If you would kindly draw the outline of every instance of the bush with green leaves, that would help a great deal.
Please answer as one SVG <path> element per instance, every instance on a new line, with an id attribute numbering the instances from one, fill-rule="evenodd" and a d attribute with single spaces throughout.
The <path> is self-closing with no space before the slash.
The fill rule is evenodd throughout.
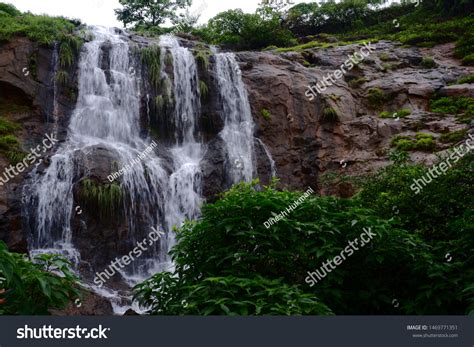
<path id="1" fill-rule="evenodd" d="M 26 255 L 9 252 L 5 243 L 0 240 L 0 277 L 4 277 L 0 284 L 0 289 L 6 290 L 4 294 L 0 294 L 0 298 L 5 299 L 4 303 L 0 305 L 0 314 L 9 315 L 44 315 L 49 314 L 48 309 L 61 309 L 80 295 L 79 290 L 77 288 L 77 279 L 70 269 L 71 265 L 68 261 L 58 255 L 52 255 L 44 254 L 36 256 L 32 261 L 28 259 Z"/>
<path id="2" fill-rule="evenodd" d="M 220 14 L 209 20 L 208 26 L 193 32 L 209 42 L 237 49 L 262 49 L 271 45 L 280 46 L 286 46 L 292 41 L 293 37 L 290 31 L 282 27 L 279 13 L 264 7 L 257 12 L 252 14 L 245 13 L 241 10 L 229 10 Z"/>
<path id="3" fill-rule="evenodd" d="M 332 315 L 331 309 L 318 301 L 313 295 L 305 293 L 296 285 L 288 285 L 279 280 L 272 280 L 257 276 L 253 278 L 240 278 L 232 276 L 220 277 L 207 277 L 201 281 L 188 283 L 169 273 L 165 272 L 158 274 L 135 287 L 135 298 L 148 307 L 153 314 L 172 315 L 259 315 Z"/>
<path id="4" fill-rule="evenodd" d="M 354 200 L 329 197 L 309 197 L 289 215 L 267 229 L 264 225 L 267 219 L 282 211 L 299 199 L 302 193 L 276 190 L 272 187 L 261 188 L 256 182 L 252 184 L 239 184 L 223 195 L 218 202 L 203 206 L 201 220 L 187 223 L 177 231 L 178 243 L 171 252 L 177 268 L 173 274 L 159 275 L 137 287 L 137 298 L 143 305 L 154 304 L 150 313 L 157 314 L 180 313 L 179 303 L 190 303 L 194 312 L 214 312 L 215 302 L 229 302 L 228 286 L 238 280 L 250 291 L 256 282 L 261 282 L 262 291 L 270 283 L 266 280 L 278 281 L 289 286 L 298 285 L 301 291 L 327 307 L 336 314 L 377 314 L 394 312 L 392 302 L 394 297 L 408 300 L 419 287 L 429 282 L 424 273 L 432 260 L 428 247 L 417 236 L 395 226 L 393 219 L 385 220 L 375 216 L 371 210 L 362 207 Z M 360 249 L 317 285 L 310 287 L 306 281 L 307 272 L 316 270 L 327 260 L 339 255 L 349 242 L 359 237 L 364 228 L 370 228 L 377 236 L 369 245 Z M 249 307 L 255 307 L 257 298 L 253 299 L 244 295 L 243 299 Z M 265 303 L 279 300 L 270 296 L 258 299 Z M 407 313 L 416 311 L 407 305 L 402 308 Z M 193 289 L 199 290 L 200 298 L 189 292 Z M 308 313 L 301 307 L 294 309 L 303 314 Z M 206 303 L 216 299 L 208 308 Z M 236 302 L 231 307 L 241 307 Z M 400 281 L 404 283 L 404 287 L 399 286 Z M 237 308 L 231 312 L 240 313 Z M 236 287 L 230 292 L 238 292 Z"/>
<path id="5" fill-rule="evenodd" d="M 470 153 L 456 163 L 444 174 L 440 175 L 422 189 L 419 194 L 415 194 L 414 186 L 415 182 L 428 174 L 428 168 L 420 165 L 412 165 L 403 162 L 390 165 L 379 172 L 366 178 L 361 191 L 356 198 L 364 208 L 372 208 L 381 218 L 394 218 L 398 226 L 420 236 L 425 244 L 429 247 L 432 263 L 424 268 L 425 274 L 419 281 L 418 290 L 413 292 L 414 297 L 409 302 L 411 312 L 418 314 L 442 313 L 447 314 L 466 314 L 474 310 L 474 163 L 474 154 Z M 447 253 L 456 254 L 454 260 L 449 263 L 445 260 Z M 414 267 L 421 266 L 417 262 Z M 439 162 L 445 161 L 440 157 Z"/>

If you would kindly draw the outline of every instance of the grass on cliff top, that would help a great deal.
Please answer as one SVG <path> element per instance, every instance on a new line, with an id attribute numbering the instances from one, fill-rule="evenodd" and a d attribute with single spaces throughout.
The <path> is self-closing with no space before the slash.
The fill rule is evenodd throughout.
<path id="1" fill-rule="evenodd" d="M 62 42 L 71 40 L 74 32 L 81 23 L 76 20 L 71 20 L 61 17 L 53 17 L 41 15 L 34 15 L 30 13 L 20 13 L 14 6 L 3 3 L 0 3 L 0 41 L 8 41 L 16 36 L 25 36 L 32 40 L 42 45 L 50 46 L 56 41 Z"/>

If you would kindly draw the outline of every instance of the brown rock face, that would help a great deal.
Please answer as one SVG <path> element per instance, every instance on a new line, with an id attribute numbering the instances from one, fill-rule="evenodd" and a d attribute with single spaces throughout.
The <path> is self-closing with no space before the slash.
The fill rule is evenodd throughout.
<path id="1" fill-rule="evenodd" d="M 457 123 L 455 118 L 428 112 L 429 99 L 439 92 L 455 96 L 472 94 L 471 85 L 445 87 L 461 77 L 473 73 L 473 68 L 461 67 L 456 59 L 450 59 L 445 49 L 438 67 L 428 69 L 422 66 L 423 55 L 418 48 L 402 48 L 393 43 L 382 41 L 373 45 L 376 50 L 359 64 L 314 97 L 312 101 L 305 94 L 310 83 L 315 84 L 336 71 L 352 53 L 358 52 L 363 45 L 354 45 L 293 53 L 278 54 L 250 52 L 238 53 L 252 108 L 253 115 L 258 128 L 257 135 L 266 144 L 274 159 L 282 185 L 294 189 L 304 189 L 309 186 L 318 186 L 320 193 L 326 193 L 319 184 L 321 174 L 332 172 L 347 174 L 357 174 L 373 170 L 387 164 L 391 138 L 396 134 L 413 134 L 419 131 L 430 132 L 436 137 L 443 132 L 464 129 L 465 125 Z M 329 191 L 344 196 L 352 195 L 353 189 L 346 185 Z M 372 88 L 380 91 L 383 97 L 377 105 L 370 95 Z M 412 160 L 432 160 L 433 155 L 412 153 Z M 398 118 L 395 113 L 402 109 L 409 109 L 413 113 L 405 118 Z M 393 118 L 383 119 L 378 116 L 382 110 L 394 114 Z M 329 109 L 336 111 L 338 120 L 331 120 Z M 267 110 L 270 116 L 263 116 L 263 110 Z"/>
<path id="2" fill-rule="evenodd" d="M 0 44 L 0 104 L 2 118 L 21 124 L 21 129 L 15 132 L 24 152 L 29 152 L 44 140 L 46 135 L 54 133 L 56 138 L 64 139 L 69 118 L 74 105 L 74 92 L 76 88 L 76 65 L 71 66 L 68 72 L 70 77 L 68 86 L 64 86 L 55 82 L 55 70 L 54 47 L 48 48 L 39 46 L 26 38 L 18 37 L 9 42 Z M 22 189 L 21 185 L 31 168 L 30 166 L 27 170 L 11 179 L 7 184 L 0 186 L 0 239 L 5 240 L 12 250 L 24 252 L 27 247 L 21 221 L 21 201 Z M 3 155 L 0 159 L 0 172 L 3 173 L 11 164 Z M 43 153 L 42 159 L 46 160 L 52 152 Z"/>

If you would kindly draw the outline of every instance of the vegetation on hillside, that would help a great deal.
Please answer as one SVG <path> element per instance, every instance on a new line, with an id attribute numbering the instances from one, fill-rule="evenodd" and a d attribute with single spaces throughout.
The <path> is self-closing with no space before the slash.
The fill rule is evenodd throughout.
<path id="1" fill-rule="evenodd" d="M 150 307 L 150 314 L 249 314 L 465 314 L 474 310 L 474 205 L 473 154 L 460 161 L 445 175 L 437 178 L 436 184 L 427 185 L 417 196 L 410 188 L 414 180 L 422 177 L 429 169 L 399 160 L 376 174 L 361 180 L 362 191 L 352 199 L 342 199 L 331 197 L 310 197 L 287 216 L 267 229 L 264 224 L 267 219 L 284 210 L 300 197 L 302 193 L 275 190 L 273 186 L 263 188 L 257 183 L 236 185 L 218 201 L 204 206 L 201 220 L 187 223 L 177 231 L 178 243 L 171 252 L 177 268 L 174 273 L 157 274 L 135 288 L 137 301 Z M 309 286 L 305 280 L 309 272 L 319 269 L 325 261 L 332 259 L 361 234 L 363 229 L 370 227 L 377 236 L 370 244 L 355 253 L 313 287 Z M 281 290 L 287 291 L 287 311 L 281 310 Z M 447 262 L 447 253 L 454 258 Z M 394 308 L 394 299 L 401 305 Z M 307 304 L 314 305 L 314 312 Z"/>

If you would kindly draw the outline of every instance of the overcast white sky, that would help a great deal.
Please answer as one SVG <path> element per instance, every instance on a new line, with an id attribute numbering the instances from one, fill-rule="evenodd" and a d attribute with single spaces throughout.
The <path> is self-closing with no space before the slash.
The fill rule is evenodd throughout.
<path id="1" fill-rule="evenodd" d="M 91 25 L 98 25 L 122 27 L 121 23 L 115 19 L 114 9 L 120 7 L 118 0 L 2 0 L 2 1 L 13 4 L 20 10 L 24 12 L 29 11 L 35 14 L 46 14 L 56 16 L 63 16 L 71 18 L 79 18 L 85 23 Z M 229 9 L 241 8 L 244 12 L 254 12 L 262 0 L 193 0 L 193 5 L 191 8 L 191 14 L 198 10 L 201 14 L 200 22 L 203 23 L 217 14 Z M 310 2 L 312 0 L 288 0 L 293 3 Z"/>

